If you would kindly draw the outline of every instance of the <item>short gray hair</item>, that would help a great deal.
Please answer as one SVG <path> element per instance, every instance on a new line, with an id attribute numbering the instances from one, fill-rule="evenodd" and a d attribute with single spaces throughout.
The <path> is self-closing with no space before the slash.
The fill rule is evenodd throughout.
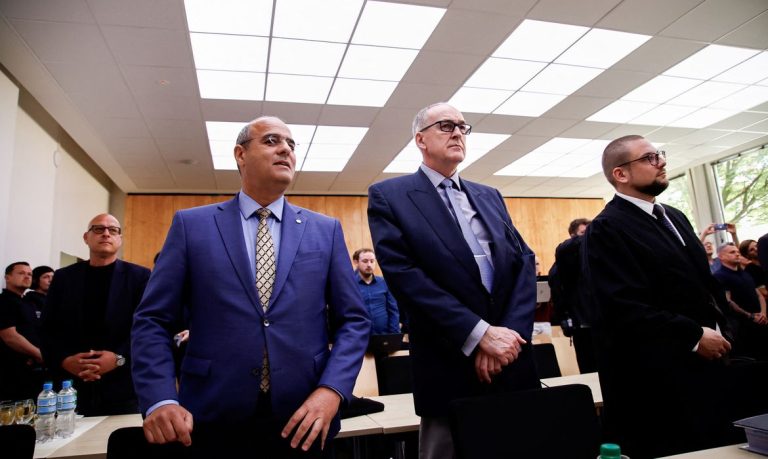
<path id="1" fill-rule="evenodd" d="M 416 133 L 423 129 L 429 110 L 436 106 L 441 105 L 448 105 L 448 102 L 438 102 L 429 105 L 425 107 L 418 111 L 413 121 L 412 128 L 412 136 L 415 137 Z"/>

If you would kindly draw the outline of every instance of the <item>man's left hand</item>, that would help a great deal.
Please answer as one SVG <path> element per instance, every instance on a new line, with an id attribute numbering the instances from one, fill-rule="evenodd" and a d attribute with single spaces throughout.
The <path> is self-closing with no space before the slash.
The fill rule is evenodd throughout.
<path id="1" fill-rule="evenodd" d="M 296 429 L 290 444 L 292 448 L 298 448 L 303 438 L 304 442 L 300 445 L 303 451 L 308 451 L 315 439 L 320 435 L 321 449 L 323 449 L 330 425 L 338 410 L 341 400 L 340 396 L 334 391 L 325 387 L 317 387 L 291 417 L 283 429 L 281 434 L 283 438 L 288 438 L 292 431 Z"/>
<path id="2" fill-rule="evenodd" d="M 482 382 L 491 384 L 493 376 L 501 372 L 503 364 L 498 359 L 478 348 L 475 358 L 475 368 L 478 379 Z"/>

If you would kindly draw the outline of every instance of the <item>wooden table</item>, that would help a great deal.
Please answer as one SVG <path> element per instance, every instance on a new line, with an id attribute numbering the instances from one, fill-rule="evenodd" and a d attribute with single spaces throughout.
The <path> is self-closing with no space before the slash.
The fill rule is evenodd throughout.
<path id="1" fill-rule="evenodd" d="M 415 414 L 415 410 L 412 393 L 401 394 L 373 397 L 370 399 L 384 403 L 385 407 L 384 411 L 367 415 L 371 419 L 376 423 L 381 426 L 383 434 L 390 434 L 415 431 L 419 431 L 420 417 Z"/>
<path id="2" fill-rule="evenodd" d="M 590 388 L 596 407 L 601 408 L 603 404 L 603 399 L 598 376 L 598 373 L 589 373 L 551 378 L 542 379 L 541 382 L 546 387 L 551 387 L 572 384 L 582 384 L 586 385 Z"/>
<path id="3" fill-rule="evenodd" d="M 734 445 L 680 454 L 668 457 L 665 459 L 747 459 L 758 459 L 764 456 L 749 452 L 740 448 L 744 444 L 737 444 L 739 445 Z"/>

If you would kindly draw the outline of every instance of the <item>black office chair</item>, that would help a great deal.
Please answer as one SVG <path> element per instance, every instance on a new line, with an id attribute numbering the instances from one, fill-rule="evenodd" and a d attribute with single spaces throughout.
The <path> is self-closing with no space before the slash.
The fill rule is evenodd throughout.
<path id="1" fill-rule="evenodd" d="M 458 458 L 465 459 L 550 458 L 593 459 L 599 454 L 600 438 L 600 429 L 591 392 L 587 385 L 566 385 L 554 387 L 456 400 L 451 403 L 451 426 Z"/>
<path id="2" fill-rule="evenodd" d="M 182 444 L 176 443 L 160 445 L 149 444 L 144 435 L 142 427 L 126 427 L 115 430 L 111 433 L 108 440 L 106 459 L 178 459 L 191 457 Z"/>
<path id="3" fill-rule="evenodd" d="M 410 355 L 392 355 L 390 356 L 377 357 L 376 362 L 376 366 L 379 395 L 392 395 L 413 392 L 413 388 L 411 368 L 411 360 Z"/>
<path id="4" fill-rule="evenodd" d="M 552 343 L 542 343 L 533 345 L 533 355 L 539 378 L 549 378 L 562 376 L 558 362 L 554 346 Z"/>
<path id="5" fill-rule="evenodd" d="M 29 425 L 9 425 L 7 426 L 0 426 L 0 457 L 11 459 L 33 459 L 36 436 L 34 428 Z"/>

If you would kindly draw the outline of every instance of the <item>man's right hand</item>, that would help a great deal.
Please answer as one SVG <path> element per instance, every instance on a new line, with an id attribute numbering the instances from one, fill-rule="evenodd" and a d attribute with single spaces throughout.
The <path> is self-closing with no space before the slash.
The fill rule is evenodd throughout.
<path id="1" fill-rule="evenodd" d="M 727 354 L 731 349 L 731 345 L 721 334 L 710 328 L 706 327 L 702 327 L 703 331 L 703 335 L 699 341 L 697 350 L 696 351 L 700 356 L 708 360 L 712 360 L 721 358 Z"/>
<path id="2" fill-rule="evenodd" d="M 173 442 L 179 442 L 186 446 L 190 446 L 192 442 L 191 437 L 191 433 L 193 429 L 193 419 L 192 414 L 183 407 L 175 404 L 169 404 L 158 407 L 143 421 L 143 428 L 146 439 L 150 443 L 161 444 Z"/>
<path id="3" fill-rule="evenodd" d="M 503 367 L 515 361 L 521 349 L 521 345 L 527 343 L 516 331 L 503 327 L 489 326 L 478 345 L 481 351 L 500 362 Z"/>

